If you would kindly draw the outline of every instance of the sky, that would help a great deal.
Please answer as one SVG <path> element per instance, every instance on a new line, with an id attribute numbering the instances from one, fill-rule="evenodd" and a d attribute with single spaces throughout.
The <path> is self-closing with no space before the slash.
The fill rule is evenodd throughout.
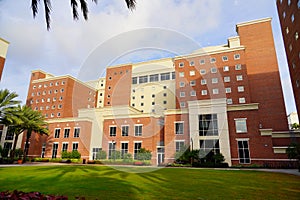
<path id="1" fill-rule="evenodd" d="M 176 0 L 137 0 L 136 8 L 132 11 L 128 10 L 124 0 L 100 0 L 95 4 L 88 0 L 89 8 L 89 17 L 88 21 L 83 20 L 82 15 L 77 22 L 72 19 L 70 1 L 52 0 L 51 29 L 47 32 L 42 3 L 37 17 L 33 18 L 30 4 L 31 0 L 0 0 L 0 37 L 10 42 L 0 88 L 6 88 L 19 94 L 19 98 L 25 103 L 30 77 L 32 70 L 40 69 L 56 76 L 68 74 L 85 81 L 95 79 L 103 75 L 106 66 L 117 64 L 143 61 L 188 53 L 202 47 L 226 44 L 228 37 L 236 36 L 235 26 L 237 23 L 264 18 L 271 17 L 274 37 L 284 95 L 287 114 L 296 111 L 279 22 L 275 0 Z M 85 76 L 85 71 L 89 71 L 89 75 Z"/>

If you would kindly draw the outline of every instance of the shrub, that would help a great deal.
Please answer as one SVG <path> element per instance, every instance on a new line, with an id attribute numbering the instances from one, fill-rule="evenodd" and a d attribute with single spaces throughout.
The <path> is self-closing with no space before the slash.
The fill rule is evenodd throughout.
<path id="1" fill-rule="evenodd" d="M 100 150 L 100 151 L 96 153 L 96 160 L 106 159 L 107 158 L 107 154 L 106 151 Z"/>
<path id="2" fill-rule="evenodd" d="M 81 154 L 77 151 L 72 151 L 71 158 L 72 159 L 80 159 L 81 158 Z"/>
<path id="3" fill-rule="evenodd" d="M 115 159 L 113 160 L 120 159 L 121 159 L 121 152 L 119 151 L 113 151 L 112 150 L 110 159 Z"/>
<path id="4" fill-rule="evenodd" d="M 19 148 L 15 150 L 15 157 L 18 158 L 22 157 L 23 155 L 23 150 L 20 148 Z"/>
<path id="5" fill-rule="evenodd" d="M 151 160 L 152 156 L 151 151 L 149 150 L 144 149 L 146 148 L 142 148 L 138 151 L 137 156 L 137 160 Z"/>
<path id="6" fill-rule="evenodd" d="M 71 159 L 72 155 L 72 153 L 71 152 L 63 151 L 61 153 L 61 158 L 64 159 Z"/>
<path id="7" fill-rule="evenodd" d="M 133 160 L 132 156 L 133 155 L 129 153 L 125 153 L 123 156 L 123 162 L 131 162 Z"/>

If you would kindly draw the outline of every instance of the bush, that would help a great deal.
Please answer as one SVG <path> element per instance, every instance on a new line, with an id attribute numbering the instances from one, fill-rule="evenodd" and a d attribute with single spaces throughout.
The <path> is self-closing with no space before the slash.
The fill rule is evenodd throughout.
<path id="1" fill-rule="evenodd" d="M 96 153 L 96 160 L 106 159 L 107 157 L 107 153 L 105 151 L 101 150 L 100 151 Z"/>
<path id="2" fill-rule="evenodd" d="M 151 160 L 152 156 L 151 151 L 149 150 L 144 149 L 146 148 L 142 148 L 138 151 L 137 156 L 137 160 Z"/>
<path id="3" fill-rule="evenodd" d="M 112 150 L 110 159 L 116 160 L 117 159 L 121 159 L 121 152 L 119 151 L 113 151 Z"/>
<path id="4" fill-rule="evenodd" d="M 77 151 L 72 151 L 71 158 L 72 159 L 80 159 L 81 158 L 81 154 Z"/>
<path id="5" fill-rule="evenodd" d="M 47 158 L 35 158 L 31 161 L 36 162 L 49 162 L 49 159 Z"/>
<path id="6" fill-rule="evenodd" d="M 133 159 L 132 154 L 128 153 L 125 153 L 123 156 L 123 162 L 129 162 L 133 161 Z"/>
<path id="7" fill-rule="evenodd" d="M 64 159 L 79 159 L 81 158 L 81 154 L 77 151 L 67 152 L 68 151 L 65 151 L 61 152 L 61 158 Z"/>

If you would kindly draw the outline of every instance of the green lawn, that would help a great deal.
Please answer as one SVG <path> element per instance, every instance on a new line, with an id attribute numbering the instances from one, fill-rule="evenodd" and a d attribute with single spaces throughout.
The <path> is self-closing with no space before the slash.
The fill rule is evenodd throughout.
<path id="1" fill-rule="evenodd" d="M 277 199 L 300 199 L 300 177 L 286 174 L 253 171 L 231 170 L 218 170 L 196 169 L 172 168 L 164 168 L 146 173 L 128 173 L 121 170 L 117 170 L 106 166 L 82 165 L 65 165 L 61 166 L 38 166 L 10 167 L 0 168 L 0 191 L 13 190 L 21 190 L 26 192 L 37 191 L 47 194 L 66 195 L 71 199 L 77 196 L 85 197 L 87 199 L 202 199 Z M 148 168 L 126 168 L 121 168 L 132 171 L 141 171 Z"/>

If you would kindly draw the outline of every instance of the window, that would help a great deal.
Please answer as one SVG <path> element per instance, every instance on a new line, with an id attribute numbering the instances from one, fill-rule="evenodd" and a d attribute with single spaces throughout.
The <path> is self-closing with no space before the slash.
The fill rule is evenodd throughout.
<path id="1" fill-rule="evenodd" d="M 54 138 L 59 138 L 60 136 L 60 129 L 55 129 L 54 133 L 55 131 L 54 135 Z"/>
<path id="2" fill-rule="evenodd" d="M 194 90 L 190 91 L 190 96 L 196 96 L 196 92 L 197 91 Z"/>
<path id="3" fill-rule="evenodd" d="M 234 54 L 234 60 L 236 60 L 240 59 L 240 54 Z"/>
<path id="4" fill-rule="evenodd" d="M 152 98 L 155 98 L 155 94 L 152 94 Z"/>
<path id="5" fill-rule="evenodd" d="M 136 125 L 134 126 L 135 128 L 135 136 L 142 136 L 142 125 Z"/>
<path id="6" fill-rule="evenodd" d="M 190 72 L 190 76 L 195 76 L 195 71 L 190 71 L 189 74 Z"/>
<path id="7" fill-rule="evenodd" d="M 229 87 L 227 88 L 225 88 L 225 92 L 227 93 L 231 93 L 231 88 Z"/>
<path id="8" fill-rule="evenodd" d="M 166 97 L 167 95 L 167 93 L 163 93 L 163 96 Z"/>
<path id="9" fill-rule="evenodd" d="M 206 70 L 205 69 L 201 69 L 200 72 L 201 76 L 202 75 L 206 74 Z"/>
<path id="10" fill-rule="evenodd" d="M 62 152 L 69 150 L 68 149 L 68 143 L 62 143 Z"/>
<path id="11" fill-rule="evenodd" d="M 61 115 L 60 111 L 59 113 L 58 111 L 57 116 L 60 117 Z"/>
<path id="12" fill-rule="evenodd" d="M 295 32 L 295 40 L 298 40 L 299 36 L 298 32 Z"/>
<path id="13" fill-rule="evenodd" d="M 250 162 L 250 154 L 249 149 L 248 140 L 241 140 L 239 141 L 238 142 L 238 146 L 239 158 L 239 162 L 242 164 L 249 164 Z"/>
<path id="14" fill-rule="evenodd" d="M 144 95 L 141 95 L 141 99 L 144 99 Z"/>
<path id="15" fill-rule="evenodd" d="M 170 73 L 162 73 L 161 75 L 160 73 L 161 79 L 161 81 L 168 80 L 170 80 Z"/>
<path id="16" fill-rule="evenodd" d="M 124 125 L 123 127 L 122 125 L 122 136 L 128 136 L 129 130 L 129 126 L 128 125 Z"/>
<path id="17" fill-rule="evenodd" d="M 286 34 L 290 33 L 289 32 L 289 28 L 287 26 L 286 28 Z"/>
<path id="18" fill-rule="evenodd" d="M 211 69 L 211 73 L 217 73 L 217 68 L 216 67 L 212 67 Z"/>
<path id="19" fill-rule="evenodd" d="M 238 86 L 238 92 L 244 92 L 244 86 Z"/>
<path id="20" fill-rule="evenodd" d="M 296 87 L 299 88 L 300 86 L 299 80 L 296 80 Z"/>
<path id="21" fill-rule="evenodd" d="M 189 65 L 190 63 L 190 66 L 195 66 L 195 62 L 194 61 L 190 61 Z"/>
<path id="22" fill-rule="evenodd" d="M 185 97 L 185 92 L 180 92 L 180 97 Z"/>
<path id="23" fill-rule="evenodd" d="M 103 149 L 101 148 L 93 148 L 92 151 L 92 158 L 94 161 L 97 157 L 97 153 L 101 150 Z"/>
<path id="24" fill-rule="evenodd" d="M 207 84 L 207 80 L 205 79 L 201 79 L 201 85 L 206 85 Z"/>
<path id="25" fill-rule="evenodd" d="M 176 152 L 184 151 L 185 150 L 184 147 L 185 146 L 184 141 L 175 141 L 175 148 Z"/>
<path id="26" fill-rule="evenodd" d="M 216 58 L 210 58 L 210 63 L 215 63 L 216 62 Z"/>
<path id="27" fill-rule="evenodd" d="M 133 77 L 132 80 L 132 84 L 137 84 L 137 77 Z"/>
<path id="28" fill-rule="evenodd" d="M 172 72 L 171 74 L 172 76 L 173 81 L 176 77 L 175 72 Z"/>
<path id="29" fill-rule="evenodd" d="M 294 19 L 294 14 L 292 14 L 291 17 L 291 21 L 294 22 L 295 18 Z"/>
<path id="30" fill-rule="evenodd" d="M 78 138 L 80 134 L 80 128 L 74 128 L 74 138 Z"/>
<path id="31" fill-rule="evenodd" d="M 46 143 L 43 143 L 42 145 L 41 158 L 44 158 L 45 157 L 46 147 Z"/>
<path id="32" fill-rule="evenodd" d="M 230 82 L 230 78 L 231 77 L 228 76 L 224 77 L 224 82 Z"/>
<path id="33" fill-rule="evenodd" d="M 212 78 L 212 83 L 214 84 L 218 83 L 218 78 Z"/>
<path id="34" fill-rule="evenodd" d="M 291 0 L 288 0 L 288 4 L 290 7 L 291 1 Z"/>
<path id="35" fill-rule="evenodd" d="M 236 132 L 237 133 L 247 133 L 247 127 L 246 118 L 240 118 L 236 119 L 233 120 L 235 120 Z"/>
<path id="36" fill-rule="evenodd" d="M 205 64 L 205 60 L 203 59 L 202 59 L 199 61 L 200 65 L 201 65 Z"/>
<path id="37" fill-rule="evenodd" d="M 150 75 L 150 82 L 155 82 L 159 81 L 159 75 L 157 74 L 153 74 L 155 75 Z"/>
<path id="38" fill-rule="evenodd" d="M 139 105 L 144 106 L 144 103 L 143 102 Z"/>
<path id="39" fill-rule="evenodd" d="M 61 102 L 63 98 L 61 95 L 59 99 Z"/>
<path id="40" fill-rule="evenodd" d="M 237 75 L 236 78 L 237 81 L 239 81 L 243 80 L 243 76 L 241 75 Z"/>
<path id="41" fill-rule="evenodd" d="M 201 93 L 201 95 L 207 95 L 207 90 L 202 90 Z"/>
<path id="42" fill-rule="evenodd" d="M 179 72 L 179 77 L 184 77 L 184 72 Z"/>
<path id="43" fill-rule="evenodd" d="M 76 142 L 77 143 L 72 143 L 72 151 L 78 151 L 78 143 Z"/>
<path id="44" fill-rule="evenodd" d="M 300 8 L 300 0 L 298 0 L 297 4 L 298 8 L 299 10 Z"/>
<path id="45" fill-rule="evenodd" d="M 183 82 L 181 82 L 179 83 L 180 87 L 184 87 L 185 85 L 185 83 Z"/>
<path id="46" fill-rule="evenodd" d="M 236 66 L 235 64 L 235 70 L 241 70 L 242 69 L 242 65 L 241 64 L 237 64 Z"/>
<path id="47" fill-rule="evenodd" d="M 231 98 L 229 98 L 228 97 L 227 102 L 228 105 L 233 104 L 233 102 Z"/>
<path id="48" fill-rule="evenodd" d="M 52 158 L 56 158 L 57 154 L 58 147 L 58 143 L 53 143 L 52 152 Z"/>
<path id="49" fill-rule="evenodd" d="M 208 139 L 204 140 L 200 140 L 199 142 L 200 144 L 200 149 L 207 153 L 208 154 L 213 154 L 220 153 L 220 149 L 219 140 L 217 139 Z"/>
<path id="50" fill-rule="evenodd" d="M 191 80 L 193 81 L 190 81 L 190 86 L 195 86 L 196 85 L 196 81 L 195 80 Z"/>
<path id="51" fill-rule="evenodd" d="M 184 123 L 182 122 L 175 122 L 175 134 L 177 135 L 185 133 L 184 132 Z"/>
<path id="52" fill-rule="evenodd" d="M 228 61 L 228 57 L 226 56 L 222 56 L 222 60 L 224 61 Z"/>
<path id="53" fill-rule="evenodd" d="M 64 138 L 69 138 L 70 129 L 69 128 L 65 128 L 67 129 L 64 129 Z"/>
<path id="54" fill-rule="evenodd" d="M 124 158 L 124 154 L 127 154 L 128 152 L 128 143 L 126 142 L 127 143 L 123 142 L 121 144 L 121 157 Z"/>
<path id="55" fill-rule="evenodd" d="M 219 89 L 215 88 L 213 90 L 213 94 L 219 94 Z"/>
<path id="56" fill-rule="evenodd" d="M 139 79 L 139 84 L 146 83 L 148 82 L 148 76 L 140 76 Z"/>
<path id="57" fill-rule="evenodd" d="M 14 136 L 14 135 L 13 131 L 8 131 L 7 132 L 5 138 L 5 140 L 13 140 Z M 11 130 L 12 127 L 10 127 L 9 130 Z M 0 139 L 1 139 L 1 138 L 0 137 Z"/>
<path id="58" fill-rule="evenodd" d="M 203 114 L 198 116 L 199 126 L 199 136 L 218 136 L 218 127 L 217 114 Z"/>
<path id="59" fill-rule="evenodd" d="M 182 62 L 179 63 L 179 68 L 183 68 L 184 67 L 184 63 Z"/>
<path id="60" fill-rule="evenodd" d="M 60 91 L 61 91 L 62 94 L 64 91 L 63 87 Z"/>
<path id="61" fill-rule="evenodd" d="M 142 146 L 142 143 L 140 142 L 134 142 L 134 159 L 137 159 L 137 155 Z"/>
<path id="62" fill-rule="evenodd" d="M 229 71 L 229 66 L 224 66 L 223 69 L 224 73 L 225 72 Z"/>
<path id="63" fill-rule="evenodd" d="M 291 52 L 293 48 L 291 43 L 289 46 L 290 53 Z"/>
<path id="64" fill-rule="evenodd" d="M 185 108 L 185 102 L 180 102 L 180 106 L 181 108 Z"/>
<path id="65" fill-rule="evenodd" d="M 244 97 L 240 98 L 239 99 L 239 103 L 245 103 L 246 101 Z"/>
<path id="66" fill-rule="evenodd" d="M 117 155 L 115 153 L 116 149 L 116 142 L 112 141 L 114 142 L 109 142 L 108 153 L 108 159 L 112 159 L 116 157 L 113 157 Z"/>
<path id="67" fill-rule="evenodd" d="M 286 16 L 286 12 L 284 10 L 283 15 L 284 20 Z"/>
<path id="68" fill-rule="evenodd" d="M 114 126 L 110 126 L 109 129 L 110 127 L 110 132 L 109 133 L 111 137 L 117 136 L 116 135 L 116 128 L 118 127 Z"/>
<path id="69" fill-rule="evenodd" d="M 167 89 L 167 86 L 163 86 L 163 89 Z"/>

